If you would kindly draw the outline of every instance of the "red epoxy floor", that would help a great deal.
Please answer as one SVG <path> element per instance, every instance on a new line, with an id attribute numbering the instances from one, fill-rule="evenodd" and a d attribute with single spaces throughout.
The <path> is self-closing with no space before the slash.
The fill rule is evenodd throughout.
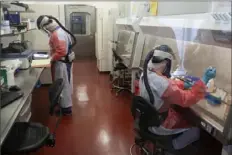
<path id="1" fill-rule="evenodd" d="M 95 61 L 85 60 L 81 60 L 74 63 L 74 70 L 73 80 L 74 84 L 73 103 L 73 117 L 64 117 L 57 131 L 57 143 L 55 148 L 43 148 L 34 155 L 109 155 L 128 155 L 130 146 L 133 142 L 133 138 L 134 136 L 132 126 L 132 119 L 130 111 L 130 94 L 124 93 L 116 97 L 113 91 L 111 93 L 110 87 L 109 76 L 106 74 L 99 74 L 98 70 L 97 70 Z M 48 116 L 48 100 L 47 87 L 43 87 L 36 90 L 33 94 L 33 107 L 32 105 L 33 113 L 32 120 L 40 122 L 49 126 L 52 130 L 55 125 L 55 118 Z"/>
<path id="2" fill-rule="evenodd" d="M 74 63 L 74 71 L 73 80 L 74 84 L 73 105 L 73 117 L 64 117 L 57 131 L 57 143 L 55 148 L 42 148 L 37 152 L 31 154 L 36 155 L 129 155 L 129 149 L 134 140 L 133 126 L 133 122 L 130 111 L 131 96 L 126 93 L 120 94 L 117 98 L 113 92 L 111 92 L 110 87 L 109 76 L 106 74 L 100 74 L 96 67 L 96 61 L 90 60 L 79 60 Z M 48 115 L 48 87 L 42 87 L 35 90 L 33 94 L 32 113 L 32 121 L 40 122 L 49 126 L 52 130 L 55 126 L 55 118 Z M 197 155 L 220 155 L 221 144 L 206 134 L 201 136 L 202 142 L 202 151 Z"/>

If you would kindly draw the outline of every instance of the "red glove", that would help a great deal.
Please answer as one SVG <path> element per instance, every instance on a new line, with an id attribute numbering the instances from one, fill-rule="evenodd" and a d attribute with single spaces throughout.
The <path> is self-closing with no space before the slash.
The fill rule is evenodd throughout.
<path id="1" fill-rule="evenodd" d="M 192 87 L 191 90 L 195 95 L 196 93 L 196 95 L 199 100 L 204 98 L 206 93 L 207 88 L 206 87 L 203 81 L 201 80 L 199 80 L 196 82 L 195 83 Z"/>

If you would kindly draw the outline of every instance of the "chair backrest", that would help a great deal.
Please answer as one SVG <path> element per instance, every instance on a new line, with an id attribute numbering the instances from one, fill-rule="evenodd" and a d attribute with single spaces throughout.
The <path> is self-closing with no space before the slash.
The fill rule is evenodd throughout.
<path id="1" fill-rule="evenodd" d="M 50 86 L 49 91 L 49 99 L 50 103 L 49 110 L 50 115 L 53 115 L 54 113 L 55 107 L 59 105 L 61 92 L 62 92 L 64 85 L 63 79 L 58 79 Z"/>
<path id="2" fill-rule="evenodd" d="M 115 49 L 112 49 L 113 55 L 115 59 L 115 61 L 122 61 L 122 60 L 117 54 Z"/>
<path id="3" fill-rule="evenodd" d="M 134 118 L 134 120 L 139 120 L 139 126 L 140 130 L 147 130 L 149 126 L 150 127 L 154 126 L 159 127 L 161 125 L 162 121 L 161 116 L 157 110 L 151 105 L 153 104 L 149 104 L 143 97 L 139 96 L 134 96 L 132 100 L 131 111 L 132 115 Z"/>

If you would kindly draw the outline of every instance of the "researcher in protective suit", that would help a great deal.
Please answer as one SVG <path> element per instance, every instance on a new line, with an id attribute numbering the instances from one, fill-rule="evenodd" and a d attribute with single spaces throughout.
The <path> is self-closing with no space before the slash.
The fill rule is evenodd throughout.
<path id="1" fill-rule="evenodd" d="M 153 133 L 159 135 L 172 135 L 182 133 L 180 136 L 173 140 L 172 144 L 174 149 L 178 150 L 184 148 L 188 145 L 196 141 L 200 138 L 200 133 L 199 129 L 191 126 L 181 115 L 173 109 L 171 107 L 172 104 L 178 105 L 182 107 L 189 107 L 195 104 L 200 100 L 204 98 L 206 90 L 205 84 L 200 80 L 195 83 L 190 90 L 184 90 L 184 81 L 178 80 L 170 79 L 171 75 L 170 74 L 172 66 L 172 62 L 175 56 L 172 50 L 168 45 L 162 45 L 154 48 L 154 53 L 147 66 L 147 80 L 150 86 L 152 95 L 154 100 L 152 101 L 154 106 L 161 114 L 166 113 L 166 118 L 165 116 L 164 121 L 160 127 L 152 127 L 148 129 Z M 142 73 L 139 84 L 140 90 L 140 96 L 151 102 L 149 95 L 144 82 L 144 76 Z"/>
<path id="2" fill-rule="evenodd" d="M 64 81 L 64 86 L 63 90 L 61 94 L 61 106 L 62 110 L 61 110 L 63 115 L 71 115 L 72 113 L 72 91 L 73 87 L 72 78 L 72 62 L 67 60 L 68 55 L 71 53 L 70 45 L 72 44 L 72 41 L 69 34 L 52 18 L 49 18 L 49 16 L 40 16 L 37 20 L 37 25 L 39 29 L 45 31 L 48 35 L 50 38 L 49 43 L 50 47 L 51 63 L 52 81 L 62 78 Z"/>

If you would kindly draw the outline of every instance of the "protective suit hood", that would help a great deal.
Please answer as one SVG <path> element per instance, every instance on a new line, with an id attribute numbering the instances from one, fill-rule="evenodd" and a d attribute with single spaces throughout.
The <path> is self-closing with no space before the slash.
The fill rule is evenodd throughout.
<path id="1" fill-rule="evenodd" d="M 57 28 L 58 26 L 71 36 L 73 40 L 72 44 L 70 45 L 70 49 L 71 49 L 76 45 L 77 41 L 76 42 L 76 37 L 62 25 L 59 21 L 59 20 L 52 16 L 48 15 L 42 15 L 38 17 L 37 22 L 37 28 L 41 30 L 41 29 L 45 32 L 49 34 Z"/>
<path id="2" fill-rule="evenodd" d="M 54 31 L 59 25 L 52 19 L 50 19 L 46 16 L 42 16 L 38 18 L 37 22 L 37 26 L 38 28 L 43 30 L 47 32 L 51 32 L 50 33 Z"/>
<path id="3" fill-rule="evenodd" d="M 175 56 L 172 50 L 169 46 L 165 45 L 161 45 L 156 47 L 155 46 L 153 56 L 149 62 L 148 65 L 148 69 L 157 70 L 161 68 L 165 68 L 163 72 L 163 75 L 169 78 L 171 73 L 172 67 L 172 62 L 175 58 Z"/>

